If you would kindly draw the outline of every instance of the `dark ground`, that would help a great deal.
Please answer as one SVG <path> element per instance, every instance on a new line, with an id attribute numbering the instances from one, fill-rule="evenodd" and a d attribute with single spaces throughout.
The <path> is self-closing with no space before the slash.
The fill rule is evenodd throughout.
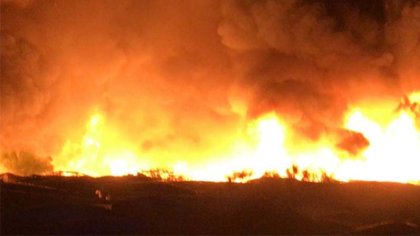
<path id="1" fill-rule="evenodd" d="M 359 182 L 347 183 L 329 183 L 317 184 L 278 179 L 263 179 L 244 184 L 195 182 L 156 182 L 144 177 L 105 177 L 101 178 L 79 177 L 42 177 L 38 176 L 21 178 L 12 176 L 7 182 L 0 185 L 1 191 L 1 234 L 342 234 L 346 233 L 375 234 L 420 234 L 420 186 L 386 183 Z M 110 194 L 111 200 L 99 199 L 95 194 L 96 189 L 101 190 L 103 197 Z"/>

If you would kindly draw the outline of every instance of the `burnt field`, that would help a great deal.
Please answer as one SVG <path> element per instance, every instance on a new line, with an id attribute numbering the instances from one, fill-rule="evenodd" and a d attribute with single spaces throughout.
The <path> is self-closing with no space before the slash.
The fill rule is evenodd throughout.
<path id="1" fill-rule="evenodd" d="M 102 178 L 45 176 L 22 177 L 10 176 L 1 183 L 1 234 L 343 234 L 347 233 L 362 234 L 420 234 L 420 186 L 389 183 L 360 182 L 344 183 L 324 183 L 320 184 L 281 179 L 261 179 L 244 184 L 196 182 L 163 182 L 153 181 L 143 176 L 107 177 Z"/>

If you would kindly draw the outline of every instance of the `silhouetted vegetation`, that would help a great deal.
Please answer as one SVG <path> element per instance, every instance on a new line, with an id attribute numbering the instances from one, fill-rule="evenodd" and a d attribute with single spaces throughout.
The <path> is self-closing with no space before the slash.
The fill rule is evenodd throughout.
<path id="1" fill-rule="evenodd" d="M 151 169 L 146 171 L 142 171 L 141 174 L 143 174 L 149 177 L 154 180 L 161 181 L 165 181 L 176 182 L 185 181 L 186 179 L 184 176 L 176 174 L 171 170 L 165 169 L 155 168 L 157 169 Z"/>
<path id="2" fill-rule="evenodd" d="M 279 179 L 280 177 L 279 173 L 274 171 L 267 171 L 267 173 L 266 171 L 262 177 L 263 178 L 268 178 Z"/>
<path id="3" fill-rule="evenodd" d="M 309 170 L 305 169 L 300 169 L 297 165 L 293 165 L 285 171 L 288 179 L 294 179 L 299 180 L 305 182 L 324 182 L 322 183 L 329 182 L 335 182 L 333 174 L 329 174 L 325 171 L 321 171 L 320 173 L 315 173 Z"/>
<path id="4" fill-rule="evenodd" d="M 287 169 L 286 172 L 288 178 L 291 179 L 296 179 L 296 175 L 298 174 L 298 170 L 299 171 L 297 166 L 295 165 L 293 165 L 293 166 Z"/>
<path id="5" fill-rule="evenodd" d="M 229 183 L 230 182 L 245 182 L 249 180 L 253 174 L 253 171 L 251 170 L 243 170 L 241 171 L 233 172 L 232 175 L 226 177 Z"/>

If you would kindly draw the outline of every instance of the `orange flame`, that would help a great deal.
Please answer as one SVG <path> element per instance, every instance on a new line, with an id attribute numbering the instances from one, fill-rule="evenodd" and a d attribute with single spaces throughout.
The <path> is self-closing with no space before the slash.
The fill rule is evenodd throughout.
<path id="1" fill-rule="evenodd" d="M 266 176 L 269 172 L 281 177 L 292 177 L 303 180 L 321 181 L 328 175 L 339 181 L 361 180 L 384 181 L 391 181 L 407 183 L 420 183 L 420 173 L 417 168 L 420 164 L 420 131 L 418 125 L 417 103 L 412 102 L 420 99 L 420 92 L 411 94 L 407 99 L 411 100 L 410 109 L 389 110 L 389 112 L 364 106 L 352 108 L 346 114 L 342 127 L 347 130 L 361 133 L 368 140 L 369 145 L 354 156 L 339 149 L 336 144 L 336 140 L 324 137 L 313 143 L 309 144 L 292 139 L 293 130 L 288 128 L 288 124 L 281 120 L 281 116 L 273 112 L 264 115 L 246 124 L 246 131 L 243 138 L 236 141 L 231 150 L 227 150 L 226 155 L 215 161 L 210 161 L 199 166 L 191 166 L 189 160 L 179 160 L 169 167 L 174 175 L 193 180 L 224 181 L 232 179 L 239 182 Z M 136 149 L 134 145 L 127 141 L 111 128 L 106 126 L 105 118 L 99 113 L 95 113 L 88 121 L 85 134 L 80 141 L 68 141 L 59 156 L 53 160 L 55 168 L 64 170 L 77 171 L 94 176 L 135 174 L 139 172 L 147 173 L 152 168 L 169 168 L 161 163 L 154 163 L 143 153 Z M 297 168 L 304 171 L 299 172 L 292 168 Z"/>
<path id="2" fill-rule="evenodd" d="M 146 167 L 148 163 L 140 161 L 138 155 L 132 151 L 132 146 L 119 137 L 113 130 L 106 128 L 104 118 L 101 114 L 97 113 L 91 117 L 86 126 L 86 132 L 79 142 L 68 141 L 65 145 L 60 155 L 54 159 L 54 168 L 75 171 L 94 176 L 110 175 L 119 176 L 129 174 L 135 174 L 142 168 Z"/>
<path id="3" fill-rule="evenodd" d="M 349 117 L 345 128 L 361 132 L 365 135 L 370 142 L 369 146 L 362 154 L 363 159 L 359 161 L 348 164 L 347 170 L 340 173 L 343 178 L 366 180 L 386 181 L 407 182 L 414 182 L 420 180 L 420 173 L 417 168 L 420 164 L 420 133 L 415 124 L 415 116 L 405 111 L 398 113 L 389 123 L 381 124 L 367 117 L 361 111 L 354 111 Z"/>

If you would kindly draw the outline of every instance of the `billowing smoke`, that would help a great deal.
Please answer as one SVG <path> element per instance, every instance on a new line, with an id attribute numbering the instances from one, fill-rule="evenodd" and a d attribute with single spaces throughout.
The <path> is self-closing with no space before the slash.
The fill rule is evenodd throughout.
<path id="1" fill-rule="evenodd" d="M 249 115 L 258 115 L 272 109 L 277 110 L 281 114 L 290 114 L 294 123 L 313 126 L 319 124 L 335 127 L 347 105 L 353 101 L 378 96 L 399 96 L 406 90 L 418 88 L 419 84 L 415 78 L 419 69 L 414 65 L 418 58 L 419 21 L 418 16 L 420 8 L 410 2 L 367 1 L 291 1 L 226 1 L 222 9 L 225 17 L 219 29 L 222 41 L 231 50 L 242 81 L 241 85 L 251 90 Z M 402 76 L 400 72 L 402 64 L 410 68 L 411 72 Z M 400 31 L 404 31 L 408 36 L 402 39 Z M 401 55 L 402 51 L 410 52 L 410 55 Z M 413 42 L 405 43 L 406 40 L 418 42 L 415 47 Z"/>
<path id="2" fill-rule="evenodd" d="M 218 147 L 210 151 L 220 152 L 230 145 L 231 140 L 223 137 L 223 133 L 233 133 L 238 127 L 239 116 L 230 111 L 228 96 L 230 81 L 230 60 L 217 32 L 221 17 L 218 1 L 179 1 L 175 2 L 159 1 L 33 1 L 24 5 L 8 1 L 2 2 L 2 66 L 1 101 L 2 105 L 1 136 L 1 146 L 4 151 L 26 149 L 43 156 L 58 154 L 67 139 L 83 135 L 86 121 L 97 110 L 104 114 L 107 126 L 112 126 L 138 149 L 152 156 L 169 162 L 181 158 L 198 156 L 195 150 L 204 150 L 209 147 Z M 192 147 L 187 152 L 186 147 Z"/>
<path id="3" fill-rule="evenodd" d="M 35 155 L 29 152 L 23 151 L 15 152 L 2 153 L 1 156 L 0 165 L 4 167 L 6 170 L 16 174 L 22 175 L 41 174 L 48 174 L 53 171 L 53 167 L 50 162 L 51 162 L 51 158 L 42 158 Z"/>
<path id="4" fill-rule="evenodd" d="M 56 156 L 67 140 L 80 136 L 89 117 L 98 110 L 104 113 L 108 124 L 147 157 L 169 162 L 184 158 L 198 160 L 214 156 L 232 146 L 234 138 L 243 125 L 244 118 L 252 119 L 268 111 L 276 111 L 303 136 L 315 140 L 325 133 L 342 134 L 343 130 L 338 130 L 343 113 L 351 103 L 372 98 L 395 98 L 420 87 L 418 63 L 420 59 L 420 4 L 416 1 L 319 1 L 293 0 L 277 1 L 151 0 L 44 0 L 1 0 L 1 90 L 0 151 L 5 154 L 27 150 L 40 156 Z M 357 152 L 356 147 L 367 145 L 365 140 L 357 135 L 350 139 L 345 131 L 342 139 L 362 143 L 349 146 L 338 142 L 350 152 Z"/>
<path id="5" fill-rule="evenodd" d="M 418 79 L 419 69 L 416 65 L 419 60 L 420 5 L 418 1 L 305 1 L 298 0 L 268 1 L 223 1 L 222 8 L 224 18 L 218 30 L 223 42 L 231 51 L 235 73 L 242 82 L 238 83 L 248 91 L 248 115 L 254 117 L 274 109 L 296 127 L 299 134 L 303 134 L 306 138 L 315 139 L 326 133 L 341 136 L 341 140 L 336 144 L 351 153 L 355 153 L 353 142 L 360 139 L 359 146 L 363 147 L 369 143 L 358 134 L 349 139 L 347 133 L 336 129 L 342 121 L 342 116 L 349 105 L 362 101 L 371 102 L 376 99 L 383 100 L 393 99 L 397 101 L 401 95 L 419 88 L 420 84 Z M 343 145 L 344 140 L 352 140 L 349 144 Z"/>

